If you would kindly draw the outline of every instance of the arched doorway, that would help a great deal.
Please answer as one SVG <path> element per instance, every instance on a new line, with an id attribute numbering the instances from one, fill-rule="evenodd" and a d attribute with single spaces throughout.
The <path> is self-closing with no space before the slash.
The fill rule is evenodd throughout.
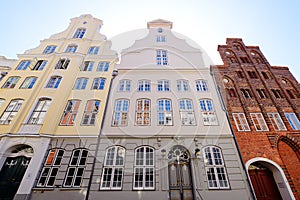
<path id="1" fill-rule="evenodd" d="M 9 149 L 6 154 L 6 158 L 0 172 L 0 199 L 5 200 L 9 200 L 13 199 L 18 189 L 23 177 L 30 162 L 30 160 L 33 155 L 33 149 L 31 146 L 27 145 L 18 145 Z"/>
<path id="2" fill-rule="evenodd" d="M 168 157 L 169 163 L 168 162 L 169 182 L 169 190 L 170 200 L 192 200 L 194 199 L 193 190 L 192 179 L 190 163 L 190 155 L 187 149 L 184 147 L 180 145 L 176 145 L 172 147 L 168 153 Z"/>

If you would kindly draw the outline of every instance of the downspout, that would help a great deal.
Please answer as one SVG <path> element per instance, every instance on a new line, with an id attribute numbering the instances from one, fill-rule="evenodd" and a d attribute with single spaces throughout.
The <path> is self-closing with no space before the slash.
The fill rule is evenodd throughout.
<path id="1" fill-rule="evenodd" d="M 109 102 L 111 90 L 111 88 L 114 78 L 118 75 L 118 71 L 117 70 L 113 70 L 112 75 L 112 79 L 111 79 L 108 91 L 106 102 L 104 110 L 103 117 L 101 124 L 100 130 L 97 139 L 97 141 L 95 153 L 93 161 L 92 166 L 91 172 L 88 185 L 86 194 L 85 199 L 86 200 L 90 199 L 89 198 L 90 191 L 91 187 L 92 181 L 93 176 L 98 152 L 100 145 L 102 133 L 103 128 L 106 114 L 107 110 L 107 107 Z"/>
<path id="2" fill-rule="evenodd" d="M 229 115 L 225 105 L 224 100 L 221 94 L 220 88 L 217 84 L 215 80 L 214 74 L 213 74 L 212 70 L 210 70 L 210 74 L 212 77 L 214 83 L 217 89 L 218 96 L 220 101 L 223 108 L 222 108 L 225 113 L 225 115 L 229 124 L 230 129 L 233 137 L 234 142 L 238 152 L 238 156 L 239 155 L 243 170 L 244 170 L 245 174 L 249 189 L 250 189 L 250 194 L 252 198 L 252 199 L 256 199 L 255 194 L 253 190 L 253 188 L 249 178 L 247 170 L 245 166 L 243 158 L 241 152 L 240 148 L 239 148 L 237 140 L 231 124 L 230 121 Z"/>

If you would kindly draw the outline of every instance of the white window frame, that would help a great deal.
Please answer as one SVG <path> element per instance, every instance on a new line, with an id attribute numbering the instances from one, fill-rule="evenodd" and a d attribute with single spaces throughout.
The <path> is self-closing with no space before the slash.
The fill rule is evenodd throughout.
<path id="1" fill-rule="evenodd" d="M 84 34 L 86 33 L 86 29 L 84 28 L 78 28 L 75 33 L 74 32 L 73 38 L 83 38 Z"/>
<path id="2" fill-rule="evenodd" d="M 134 171 L 133 178 L 134 176 L 133 185 L 133 189 L 136 190 L 154 190 L 155 188 L 155 160 L 154 155 L 155 157 L 155 152 L 154 148 L 147 146 L 144 146 L 136 148 L 135 152 Z"/>
<path id="3" fill-rule="evenodd" d="M 71 44 L 73 45 L 68 45 L 65 51 L 67 53 L 75 53 L 77 50 L 78 46 L 76 45 Z"/>
<path id="4" fill-rule="evenodd" d="M 151 91 L 151 81 L 149 80 L 139 80 L 138 83 L 138 91 L 141 92 L 147 92 Z"/>
<path id="5" fill-rule="evenodd" d="M 98 100 L 88 100 L 86 104 L 86 105 L 82 119 L 81 125 L 95 125 L 96 120 L 100 107 L 100 101 Z"/>
<path id="6" fill-rule="evenodd" d="M 195 84 L 196 82 L 196 90 L 199 92 L 207 92 L 209 91 L 208 86 L 208 84 L 206 80 L 200 79 L 201 80 L 196 80 Z"/>
<path id="7" fill-rule="evenodd" d="M 10 123 L 16 115 L 20 109 L 24 100 L 20 99 L 13 99 L 6 108 L 3 113 L 1 117 L 0 118 L 0 124 L 10 124 Z"/>
<path id="8" fill-rule="evenodd" d="M 55 67 L 55 69 L 61 69 L 66 70 L 67 69 L 70 62 L 70 59 L 66 58 L 60 58 L 57 63 Z"/>
<path id="9" fill-rule="evenodd" d="M 84 61 L 83 65 L 82 66 L 81 71 L 92 71 L 93 70 L 94 62 L 92 61 Z"/>
<path id="10" fill-rule="evenodd" d="M 62 77 L 58 76 L 54 76 L 50 77 L 50 78 L 46 86 L 46 88 L 50 88 L 57 89 L 59 86 L 62 79 Z"/>
<path id="11" fill-rule="evenodd" d="M 179 109 L 181 120 L 181 125 L 196 125 L 196 121 L 194 112 L 192 100 L 190 99 L 179 99 Z"/>
<path id="12" fill-rule="evenodd" d="M 45 60 L 38 60 L 35 64 L 33 68 L 32 69 L 32 70 L 36 70 L 41 71 L 43 70 L 47 63 L 47 61 Z"/>
<path id="13" fill-rule="evenodd" d="M 218 121 L 216 113 L 213 105 L 213 101 L 210 99 L 200 99 L 199 102 L 199 104 L 201 112 L 204 125 L 218 125 Z"/>
<path id="14" fill-rule="evenodd" d="M 226 170 L 222 153 L 221 148 L 214 146 L 208 146 L 203 149 L 203 152 L 204 162 L 206 174 L 208 186 L 208 189 L 230 189 L 230 187 Z"/>
<path id="15" fill-rule="evenodd" d="M 90 55 L 94 54 L 92 55 L 97 55 L 99 51 L 99 46 L 91 46 L 88 51 L 88 54 Z"/>
<path id="16" fill-rule="evenodd" d="M 64 110 L 64 112 L 60 121 L 60 125 L 63 125 L 70 126 L 74 125 L 75 120 L 78 112 L 81 101 L 79 100 L 73 99 L 68 101 L 66 106 Z M 66 124 L 64 121 L 65 117 L 66 119 Z"/>
<path id="17" fill-rule="evenodd" d="M 120 80 L 119 83 L 119 91 L 122 92 L 129 92 L 131 87 L 131 81 L 126 79 L 122 79 L 124 80 Z"/>
<path id="18" fill-rule="evenodd" d="M 142 99 L 137 99 L 136 102 L 136 115 L 135 124 L 138 126 L 147 126 L 151 125 L 151 100 L 149 99 L 144 98 Z"/>
<path id="19" fill-rule="evenodd" d="M 256 131 L 269 131 L 269 129 L 262 114 L 263 113 L 250 113 L 251 119 L 253 124 L 254 124 Z"/>
<path id="20" fill-rule="evenodd" d="M 172 126 L 173 124 L 172 107 L 172 103 L 170 99 L 159 99 L 157 103 L 158 105 L 158 113 L 157 117 L 158 121 L 158 125 L 165 126 Z"/>
<path id="21" fill-rule="evenodd" d="M 12 77 L 8 77 L 8 78 L 4 84 L 3 84 L 2 88 L 14 88 L 20 79 L 20 77 L 16 76 L 10 76 Z"/>
<path id="22" fill-rule="evenodd" d="M 271 121 L 273 127 L 275 131 L 287 130 L 285 125 L 281 118 L 279 113 L 267 113 L 268 116 L 270 121 Z"/>
<path id="23" fill-rule="evenodd" d="M 117 99 L 115 102 L 114 114 L 113 115 L 112 126 L 127 126 L 128 120 L 129 104 L 129 100 L 127 99 Z"/>
<path id="24" fill-rule="evenodd" d="M 158 85 L 157 89 L 159 92 L 166 91 L 170 91 L 170 81 L 168 80 L 158 80 Z"/>
<path id="25" fill-rule="evenodd" d="M 90 89 L 95 90 L 104 90 L 105 85 L 106 81 L 106 78 L 100 77 L 96 77 L 98 78 L 94 78 L 92 85 L 92 88 Z"/>
<path id="26" fill-rule="evenodd" d="M 290 125 L 293 130 L 300 130 L 300 124 L 299 120 L 296 115 L 295 113 L 284 113 L 286 118 L 287 118 L 288 121 Z"/>
<path id="27" fill-rule="evenodd" d="M 168 65 L 168 61 L 167 50 L 164 50 L 160 49 L 156 51 L 156 64 L 159 65 Z"/>
<path id="28" fill-rule="evenodd" d="M 125 155 L 126 151 L 124 147 L 118 146 L 113 146 L 107 149 L 106 150 L 106 151 L 103 168 L 102 173 L 100 186 L 100 190 L 120 190 L 122 189 L 122 185 L 124 173 L 125 157 Z"/>
<path id="29" fill-rule="evenodd" d="M 73 89 L 76 90 L 85 90 L 86 88 L 86 86 L 88 82 L 88 78 L 84 77 L 80 77 L 76 79 Z"/>
<path id="30" fill-rule="evenodd" d="M 56 49 L 57 46 L 53 45 L 49 45 L 48 47 L 47 45 L 43 52 L 43 54 L 49 54 L 53 53 Z"/>
<path id="31" fill-rule="evenodd" d="M 16 70 L 25 70 L 30 66 L 31 62 L 30 60 L 22 60 L 16 68 Z"/>
<path id="32" fill-rule="evenodd" d="M 108 71 L 110 64 L 109 62 L 99 62 L 98 66 L 97 67 L 97 71 L 106 72 Z"/>
<path id="33" fill-rule="evenodd" d="M 250 128 L 244 113 L 232 113 L 233 118 L 235 122 L 236 128 L 237 126 L 238 131 L 250 131 Z"/>
<path id="34" fill-rule="evenodd" d="M 45 118 L 51 104 L 51 99 L 45 98 L 41 98 L 37 103 L 29 118 L 27 122 L 27 124 L 42 124 Z"/>
<path id="35" fill-rule="evenodd" d="M 37 77 L 26 77 L 21 86 L 20 85 L 20 89 L 32 89 L 37 79 Z"/>
<path id="36" fill-rule="evenodd" d="M 157 35 L 156 38 L 156 42 L 166 42 L 166 36 L 164 35 Z"/>
<path id="37" fill-rule="evenodd" d="M 180 92 L 185 92 L 189 91 L 189 84 L 188 80 L 177 80 L 177 91 Z"/>

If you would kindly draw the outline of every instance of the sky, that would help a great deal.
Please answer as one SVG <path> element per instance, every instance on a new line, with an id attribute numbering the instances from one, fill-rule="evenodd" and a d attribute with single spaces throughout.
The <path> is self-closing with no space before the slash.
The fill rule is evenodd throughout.
<path id="1" fill-rule="evenodd" d="M 100 32 L 110 39 L 124 32 L 146 28 L 147 22 L 160 18 L 173 22 L 173 30 L 190 38 L 202 47 L 208 54 L 215 64 L 223 64 L 217 51 L 218 45 L 226 44 L 226 38 L 242 38 L 246 46 L 258 46 L 271 65 L 276 66 L 288 66 L 298 81 L 300 80 L 300 63 L 298 47 L 300 46 L 300 0 L 294 0 L 222 0 L 105 0 L 53 0 L 49 1 L 37 0 L 10 0 L 1 2 L 0 21 L 1 28 L 0 35 L 0 55 L 10 58 L 17 58 L 17 54 L 22 54 L 27 50 L 38 46 L 41 40 L 48 38 L 53 34 L 66 30 L 71 18 L 78 17 L 83 14 L 90 14 L 102 20 L 104 24 Z"/>

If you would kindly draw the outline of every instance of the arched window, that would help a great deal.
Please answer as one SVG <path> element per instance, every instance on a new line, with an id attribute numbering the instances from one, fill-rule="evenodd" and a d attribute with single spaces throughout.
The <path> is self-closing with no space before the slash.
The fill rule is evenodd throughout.
<path id="1" fill-rule="evenodd" d="M 200 99 L 199 102 L 200 108 L 202 115 L 204 125 L 218 125 L 218 122 L 215 110 L 213 105 L 213 101 L 209 99 Z"/>
<path id="2" fill-rule="evenodd" d="M 137 99 L 136 104 L 136 125 L 150 125 L 150 121 L 151 117 L 150 115 L 151 105 L 151 100 L 149 99 Z"/>
<path id="3" fill-rule="evenodd" d="M 10 77 L 9 77 L 2 87 L 3 88 L 14 88 L 19 80 L 21 78 L 17 76 L 12 76 Z"/>
<path id="4" fill-rule="evenodd" d="M 80 103 L 80 100 L 76 100 L 72 99 L 74 100 L 69 100 L 65 108 L 62 118 L 60 122 L 60 125 L 74 125 L 74 124 L 77 114 Z"/>
<path id="5" fill-rule="evenodd" d="M 31 89 L 34 85 L 37 79 L 37 77 L 26 77 L 24 81 L 20 87 L 20 89 Z"/>
<path id="6" fill-rule="evenodd" d="M 99 109 L 100 105 L 100 101 L 98 100 L 88 100 L 85 108 L 82 120 L 82 125 L 95 125 L 96 119 Z"/>
<path id="7" fill-rule="evenodd" d="M 0 119 L 0 124 L 10 124 L 13 119 L 18 112 L 21 107 L 24 100 L 20 99 L 13 99 L 6 108 L 2 115 Z"/>
<path id="8" fill-rule="evenodd" d="M 125 153 L 125 148 L 124 148 L 120 146 L 114 146 L 107 149 L 104 162 L 104 166 L 102 172 L 102 176 L 101 180 L 100 189 L 105 190 L 121 190 L 122 188 L 122 183 L 124 171 Z"/>
<path id="9" fill-rule="evenodd" d="M 58 88 L 60 83 L 62 79 L 62 77 L 58 76 L 52 76 L 48 82 L 46 86 L 46 88 L 56 88 L 54 89 Z"/>
<path id="10" fill-rule="evenodd" d="M 215 146 L 209 146 L 205 147 L 203 152 L 205 168 L 208 184 L 209 189 L 229 189 L 229 184 L 228 180 L 225 166 L 221 149 Z"/>
<path id="11" fill-rule="evenodd" d="M 120 80 L 119 83 L 119 90 L 117 91 L 124 92 L 129 92 L 131 88 L 131 81 L 129 80 L 123 79 L 125 80 Z"/>
<path id="12" fill-rule="evenodd" d="M 144 146 L 136 149 L 135 152 L 134 173 L 134 178 L 133 189 L 143 190 L 154 189 L 155 185 L 154 177 L 155 177 L 154 173 L 155 169 L 154 164 L 155 159 L 154 158 L 154 150 L 152 147 Z"/>
<path id="13" fill-rule="evenodd" d="M 46 115 L 51 103 L 51 99 L 45 98 L 41 98 L 37 103 L 30 117 L 27 122 L 29 124 L 42 124 L 46 116 Z"/>
<path id="14" fill-rule="evenodd" d="M 172 111 L 171 100 L 167 99 L 161 99 L 159 100 L 158 101 L 158 125 L 172 125 Z"/>
<path id="15" fill-rule="evenodd" d="M 115 103 L 115 105 L 112 124 L 114 126 L 126 126 L 127 124 L 128 118 L 129 104 L 129 100 L 125 99 L 117 99 Z"/>

